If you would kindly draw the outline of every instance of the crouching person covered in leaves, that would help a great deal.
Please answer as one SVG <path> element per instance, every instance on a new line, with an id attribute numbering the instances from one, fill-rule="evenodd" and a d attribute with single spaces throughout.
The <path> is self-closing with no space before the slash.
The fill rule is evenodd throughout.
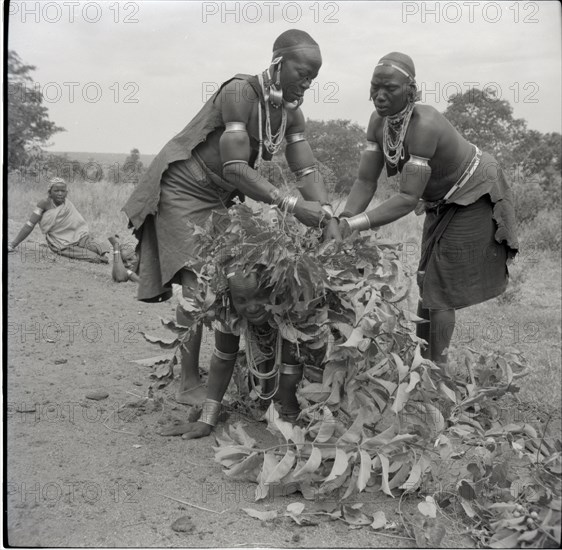
<path id="1" fill-rule="evenodd" d="M 312 361 L 319 364 L 325 352 L 325 346 L 315 350 L 304 349 L 283 338 L 281 329 L 276 324 L 270 311 L 266 306 L 270 304 L 271 290 L 261 278 L 259 268 L 252 270 L 232 269 L 226 271 L 227 287 L 227 298 L 225 307 L 219 309 L 217 318 L 213 324 L 215 343 L 209 371 L 206 399 L 203 404 L 199 420 L 170 427 L 160 432 L 163 436 L 182 435 L 184 439 L 193 439 L 208 436 L 219 419 L 222 400 L 231 380 L 239 351 L 240 337 L 244 335 L 246 356 L 250 382 L 256 395 L 266 402 L 274 398 L 279 403 L 281 417 L 295 423 L 300 412 L 296 389 L 303 376 L 305 364 Z"/>

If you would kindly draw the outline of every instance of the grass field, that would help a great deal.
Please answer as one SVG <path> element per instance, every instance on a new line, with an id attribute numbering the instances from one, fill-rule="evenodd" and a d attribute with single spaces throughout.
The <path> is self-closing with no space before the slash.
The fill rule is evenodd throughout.
<path id="1" fill-rule="evenodd" d="M 511 280 L 506 294 L 499 298 L 458 312 L 453 344 L 469 346 L 478 350 L 518 350 L 524 353 L 531 367 L 531 374 L 522 380 L 519 399 L 526 404 L 546 412 L 553 412 L 560 418 L 562 383 L 561 354 L 561 280 L 562 268 L 559 255 L 524 247 L 525 235 L 519 235 L 523 245 L 519 256 L 510 268 Z M 130 238 L 126 217 L 120 209 L 132 191 L 132 184 L 117 185 L 103 181 L 98 183 L 76 182 L 69 186 L 69 197 L 85 218 L 93 235 L 101 239 L 115 233 Z M 8 217 L 10 221 L 9 237 L 12 238 L 27 219 L 37 201 L 46 195 L 45 183 L 34 181 L 22 182 L 12 178 L 8 185 Z M 376 234 L 382 238 L 402 244 L 402 262 L 414 270 L 418 260 L 421 230 L 423 218 L 411 214 L 405 218 L 383 228 Z M 408 301 L 409 308 L 414 310 L 417 300 L 417 287 L 412 284 L 412 294 Z M 38 227 L 31 238 L 41 240 Z M 341 209 L 343 200 L 335 201 Z"/>

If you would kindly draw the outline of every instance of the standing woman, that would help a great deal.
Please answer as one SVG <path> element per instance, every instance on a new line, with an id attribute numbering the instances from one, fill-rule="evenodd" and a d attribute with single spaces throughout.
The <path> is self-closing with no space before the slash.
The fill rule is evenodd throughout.
<path id="1" fill-rule="evenodd" d="M 246 196 L 267 204 L 276 204 L 293 213 L 304 225 L 317 226 L 327 222 L 327 236 L 339 236 L 336 220 L 329 221 L 332 213 L 324 183 L 317 169 L 315 158 L 304 135 L 305 121 L 300 107 L 305 92 L 317 75 L 322 63 L 319 45 L 305 32 L 293 29 L 281 34 L 274 43 L 272 60 L 267 69 L 254 76 L 238 74 L 223 84 L 184 129 L 167 144 L 150 165 L 147 174 L 135 189 L 124 208 L 138 239 L 139 264 L 137 272 L 140 278 L 138 300 L 150 302 L 165 300 L 171 296 L 173 282 L 182 286 L 177 318 L 179 324 L 188 325 L 196 282 L 196 274 L 185 266 L 194 256 L 188 221 L 203 227 L 213 212 L 225 213 L 235 197 Z M 201 337 L 201 326 L 182 349 L 180 388 L 175 399 L 186 404 L 202 404 L 206 393 L 201 384 L 198 365 Z M 287 144 L 286 155 L 290 169 L 296 174 L 300 195 L 284 195 L 256 170 L 262 160 L 270 160 L 285 140 Z"/>
<path id="2" fill-rule="evenodd" d="M 370 97 L 376 108 L 370 119 L 367 132 L 367 147 L 361 158 L 358 174 L 345 206 L 341 227 L 343 233 L 373 229 L 397 220 L 418 208 L 425 211 L 421 256 L 418 272 L 420 295 L 418 315 L 429 322 L 418 324 L 418 335 L 429 343 L 424 355 L 437 363 L 446 364 L 448 349 L 455 325 L 455 310 L 485 301 L 503 293 L 508 283 L 507 260 L 514 257 L 518 249 L 515 227 L 515 218 L 511 192 L 500 167 L 494 158 L 469 142 L 433 107 L 415 104 L 417 92 L 414 63 L 410 57 L 402 53 L 394 52 L 382 57 L 375 68 L 371 83 Z M 388 175 L 400 174 L 400 191 L 371 211 L 365 212 L 376 191 L 378 178 L 384 166 Z"/>

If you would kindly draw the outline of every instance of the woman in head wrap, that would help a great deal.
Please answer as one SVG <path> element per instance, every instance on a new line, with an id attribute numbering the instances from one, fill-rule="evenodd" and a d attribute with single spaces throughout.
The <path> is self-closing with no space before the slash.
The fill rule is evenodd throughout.
<path id="1" fill-rule="evenodd" d="M 47 191 L 47 198 L 43 199 L 38 202 L 29 219 L 12 242 L 8 244 L 8 253 L 15 252 L 16 247 L 30 235 L 37 223 L 44 234 L 49 248 L 54 252 L 62 256 L 97 263 L 108 263 L 109 247 L 96 241 L 91 235 L 84 219 L 72 202 L 68 198 L 68 188 L 64 179 L 56 177 L 49 180 Z M 124 259 L 127 264 L 131 267 L 134 260 L 134 252 L 129 253 Z M 129 275 L 122 279 L 127 280 Z"/>
<path id="2" fill-rule="evenodd" d="M 331 209 L 323 180 L 316 168 L 315 158 L 304 136 L 305 122 L 300 106 L 305 92 L 320 69 L 322 62 L 319 46 L 307 33 L 294 29 L 282 33 L 274 43 L 272 60 L 267 69 L 255 76 L 238 75 L 224 83 L 187 126 L 165 146 L 149 167 L 146 175 L 135 189 L 124 208 L 139 240 L 139 300 L 150 302 L 168 299 L 172 294 L 171 287 L 173 283 L 181 284 L 183 298 L 177 311 L 178 323 L 187 325 L 195 280 L 195 274 L 183 266 L 194 253 L 187 221 L 203 226 L 213 211 L 225 212 L 235 197 L 248 196 L 263 203 L 276 204 L 293 213 L 303 223 L 309 226 L 328 225 L 327 233 L 330 237 L 339 235 L 335 220 L 330 221 Z M 182 349 L 182 375 L 177 401 L 187 404 L 201 404 L 206 394 L 200 382 L 198 362 L 201 335 L 201 328 Z M 296 174 L 300 195 L 284 195 L 257 171 L 262 159 L 270 160 L 285 140 L 287 144 L 286 155 L 291 170 Z"/>
<path id="3" fill-rule="evenodd" d="M 418 335 L 429 343 L 424 355 L 437 363 L 446 364 L 448 348 L 455 324 L 455 310 L 493 298 L 504 292 L 508 280 L 507 259 L 514 257 L 518 249 L 511 192 L 502 172 L 495 159 L 469 142 L 433 107 L 415 104 L 417 93 L 414 64 L 410 56 L 397 52 L 393 52 L 380 59 L 375 68 L 371 83 L 370 97 L 375 106 L 367 129 L 367 147 L 362 154 L 357 177 L 347 201 L 340 226 L 344 234 L 357 230 L 373 229 L 396 220 L 415 210 L 426 213 L 418 275 L 420 298 L 418 313 L 426 322 L 418 324 Z M 388 175 L 400 174 L 400 191 L 374 209 L 365 212 L 376 191 L 378 178 L 384 166 Z"/>

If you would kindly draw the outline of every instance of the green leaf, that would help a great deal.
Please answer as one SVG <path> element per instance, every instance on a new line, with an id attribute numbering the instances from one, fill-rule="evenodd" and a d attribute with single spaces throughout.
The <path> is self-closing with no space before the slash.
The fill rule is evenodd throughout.
<path id="1" fill-rule="evenodd" d="M 439 382 L 439 387 L 442 393 L 447 397 L 454 403 L 456 404 L 457 402 L 456 396 L 455 392 L 442 382 Z"/>
<path id="2" fill-rule="evenodd" d="M 141 335 L 149 342 L 158 344 L 161 348 L 168 349 L 175 347 L 180 341 L 179 339 L 175 337 L 167 338 L 150 335 L 144 332 L 140 331 Z"/>
<path id="3" fill-rule="evenodd" d="M 408 367 L 404 365 L 403 361 L 402 360 L 397 354 L 393 353 L 391 353 L 391 354 L 393 358 L 399 374 L 399 382 L 403 382 L 402 381 L 407 375 L 409 371 Z"/>
<path id="4" fill-rule="evenodd" d="M 326 401 L 330 395 L 330 391 L 323 391 L 323 384 L 319 383 L 310 383 L 305 386 L 299 390 L 299 394 L 309 401 L 316 403 Z"/>
<path id="5" fill-rule="evenodd" d="M 278 464 L 277 458 L 272 452 L 264 453 L 264 458 L 261 471 L 257 478 L 258 484 L 255 493 L 255 500 L 258 501 L 267 497 L 271 486 L 266 483 L 266 481 Z"/>
<path id="6" fill-rule="evenodd" d="M 234 424 L 229 424 L 229 432 L 232 438 L 241 445 L 246 447 L 253 448 L 256 444 L 256 440 L 248 435 L 243 428 L 241 422 L 237 422 Z"/>
<path id="7" fill-rule="evenodd" d="M 441 433 L 446 427 L 444 418 L 441 413 L 437 407 L 430 403 L 425 403 L 425 408 L 427 412 L 427 422 L 433 424 L 434 428 L 437 433 Z"/>
<path id="8" fill-rule="evenodd" d="M 393 404 L 390 409 L 397 414 L 403 409 L 407 401 L 408 401 L 409 395 L 407 392 L 408 385 L 403 381 L 398 387 Z"/>
<path id="9" fill-rule="evenodd" d="M 358 348 L 363 342 L 364 338 L 363 329 L 360 327 L 355 327 L 346 342 L 338 345 L 341 347 L 351 347 Z"/>
<path id="10" fill-rule="evenodd" d="M 421 482 L 423 474 L 430 468 L 430 463 L 426 457 L 422 455 L 414 465 L 406 482 L 401 485 L 400 488 L 405 490 L 408 492 L 412 492 L 416 490 L 419 486 Z"/>
<path id="11" fill-rule="evenodd" d="M 324 480 L 324 482 L 328 482 L 334 480 L 339 476 L 343 474 L 346 470 L 349 462 L 349 458 L 346 452 L 340 448 L 336 448 L 336 454 L 335 459 L 330 473 Z"/>
<path id="12" fill-rule="evenodd" d="M 242 479 L 251 481 L 255 481 L 256 478 L 252 472 L 260 466 L 261 460 L 261 453 L 253 452 L 248 457 L 224 473 L 229 477 L 237 479 Z"/>
<path id="13" fill-rule="evenodd" d="M 375 530 L 382 528 L 386 525 L 387 522 L 385 514 L 383 511 L 377 511 L 373 516 L 373 520 L 371 524 L 371 528 Z"/>
<path id="14" fill-rule="evenodd" d="M 360 450 L 360 466 L 357 481 L 357 487 L 360 492 L 364 490 L 370 477 L 371 473 L 371 468 L 372 464 L 370 456 L 365 450 Z"/>
<path id="15" fill-rule="evenodd" d="M 414 389 L 419 382 L 420 380 L 420 376 L 418 372 L 413 370 L 410 374 L 409 383 L 406 389 L 406 392 L 409 393 Z"/>
<path id="16" fill-rule="evenodd" d="M 383 454 L 379 453 L 378 456 L 380 460 L 382 468 L 382 479 L 381 483 L 383 492 L 390 496 L 394 498 L 394 496 L 389 486 L 389 460 L 387 456 Z"/>
<path id="17" fill-rule="evenodd" d="M 322 461 L 322 454 L 319 448 L 313 447 L 310 455 L 303 467 L 295 471 L 293 475 L 295 480 L 303 477 L 307 474 L 311 474 L 317 471 Z"/>
<path id="18" fill-rule="evenodd" d="M 337 443 L 339 444 L 344 443 L 357 443 L 360 441 L 364 423 L 368 420 L 366 408 L 360 408 L 360 409 L 353 423 L 349 429 L 341 436 Z"/>
<path id="19" fill-rule="evenodd" d="M 266 479 L 265 483 L 269 484 L 278 482 L 282 479 L 289 473 L 295 462 L 296 457 L 294 451 L 288 449 L 286 453 L 282 459 L 279 463 Z"/>
<path id="20" fill-rule="evenodd" d="M 300 515 L 304 510 L 305 506 L 303 503 L 295 502 L 290 504 L 289 504 L 286 509 L 288 513 L 296 515 Z"/>
<path id="21" fill-rule="evenodd" d="M 335 420 L 331 411 L 328 407 L 323 407 L 323 418 L 321 422 L 319 430 L 314 442 L 319 443 L 324 443 L 328 441 L 332 436 L 334 432 L 336 425 Z"/>
<path id="22" fill-rule="evenodd" d="M 268 425 L 268 430 L 275 434 L 279 431 L 283 436 L 287 442 L 293 439 L 294 436 L 293 431 L 293 425 L 289 422 L 285 421 L 280 418 L 278 413 L 272 401 L 268 409 L 264 415 L 267 421 Z"/>
<path id="23" fill-rule="evenodd" d="M 243 511 L 247 513 L 250 517 L 264 521 L 269 521 L 275 519 L 277 516 L 277 511 L 260 511 L 249 508 L 242 508 Z"/>
<path id="24" fill-rule="evenodd" d="M 437 506 L 432 496 L 426 496 L 425 502 L 418 503 L 417 507 L 421 514 L 429 518 L 436 518 L 437 512 Z"/>

